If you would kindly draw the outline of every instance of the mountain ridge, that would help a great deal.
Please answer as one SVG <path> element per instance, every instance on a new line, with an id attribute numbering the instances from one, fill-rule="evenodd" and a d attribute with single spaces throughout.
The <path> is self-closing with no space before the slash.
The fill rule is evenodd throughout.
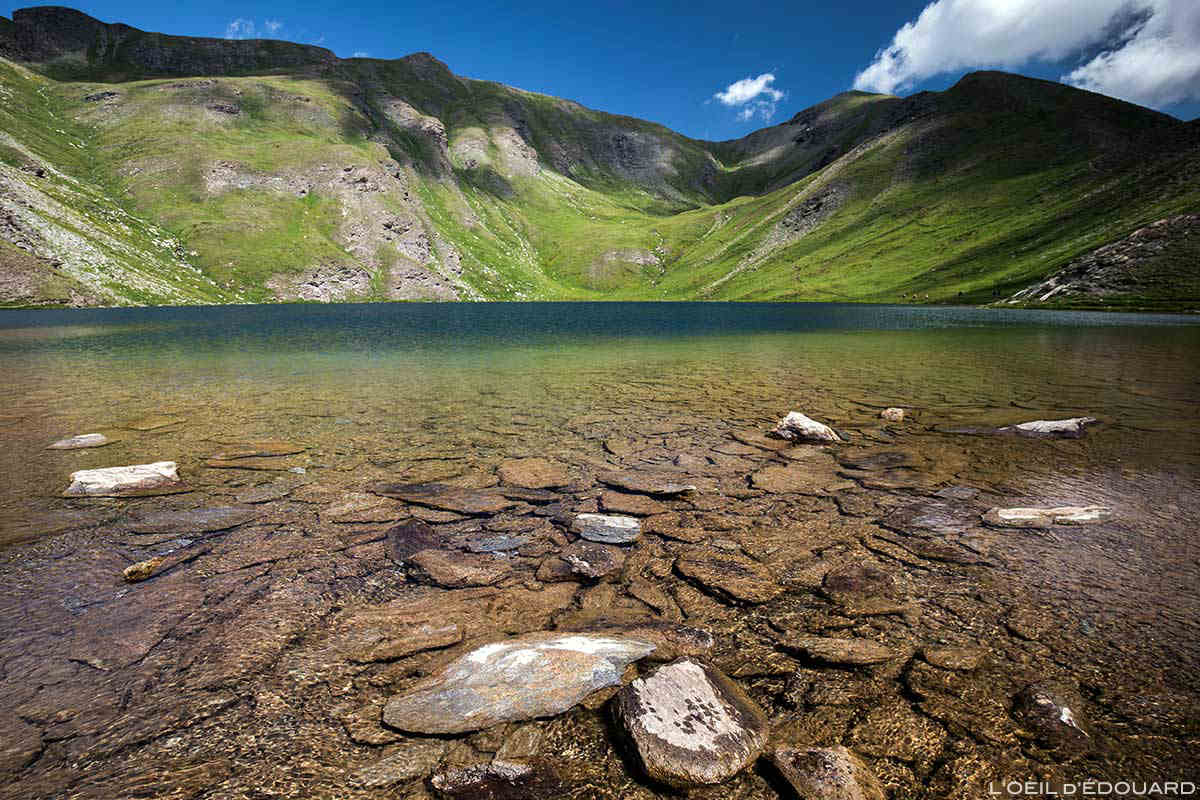
<path id="1" fill-rule="evenodd" d="M 68 229 L 77 239 L 91 223 L 63 220 L 65 190 L 86 186 L 179 247 L 153 270 L 172 287 L 177 273 L 196 285 L 132 297 L 114 280 L 94 278 L 76 293 L 79 303 L 254 301 L 285 299 L 827 299 L 989 302 L 1034 284 L 1071 260 L 1157 220 L 1200 206 L 1195 171 L 1200 129 L 1164 114 L 1047 81 L 995 72 L 973 72 L 948 89 L 905 98 L 847 91 L 739 139 L 713 143 L 689 138 L 654 123 L 586 108 L 575 102 L 458 75 L 428 52 L 392 59 L 340 59 L 325 48 L 265 40 L 226 40 L 151 34 L 62 7 L 37 7 L 0 20 L 0 90 L 25 99 L 26 111 L 0 111 L 0 236 L 0 268 L 15 246 L 10 272 L 31 275 L 30 258 L 59 263 L 58 286 L 88 272 L 52 233 Z M 113 242 L 97 246 L 118 273 L 129 257 L 113 255 Z"/>

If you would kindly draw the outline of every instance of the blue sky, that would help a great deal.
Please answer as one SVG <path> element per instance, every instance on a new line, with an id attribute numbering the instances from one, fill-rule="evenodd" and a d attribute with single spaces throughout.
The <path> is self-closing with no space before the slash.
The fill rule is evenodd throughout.
<path id="1" fill-rule="evenodd" d="M 1183 0 L 859 0 L 855 3 L 738 0 L 675 2 L 593 2 L 465 0 L 453 6 L 405 0 L 345 0 L 334 7 L 311 0 L 225 0 L 183 4 L 130 0 L 82 0 L 74 6 L 102 20 L 181 35 L 277 38 L 323 45 L 341 56 L 395 57 L 428 50 L 458 74 L 572 99 L 592 108 L 653 120 L 693 137 L 708 139 L 735 138 L 766 124 L 782 122 L 801 109 L 855 86 L 898 94 L 945 88 L 971 69 L 995 67 L 1068 82 L 1165 110 L 1187 120 L 1200 115 L 1200 1 Z"/>

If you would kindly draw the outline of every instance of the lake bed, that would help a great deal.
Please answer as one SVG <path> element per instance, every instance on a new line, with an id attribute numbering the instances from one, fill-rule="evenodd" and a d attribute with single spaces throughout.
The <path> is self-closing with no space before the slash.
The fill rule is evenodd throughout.
<path id="1" fill-rule="evenodd" d="M 766 713 L 773 748 L 845 745 L 860 755 L 892 797 L 984 796 L 990 780 L 1191 780 L 1200 764 L 1200 548 L 1193 535 L 1200 518 L 1200 324 L 1191 317 L 821 304 L 619 304 L 283 306 L 1 313 L 0 588 L 4 762 L 26 797 L 123 795 L 348 797 L 425 796 L 425 776 L 488 763 L 523 743 L 548 796 L 662 797 L 610 723 L 606 695 L 540 721 L 514 721 L 443 740 L 384 725 L 383 707 L 474 647 L 509 635 L 674 626 L 713 635 L 697 657 L 731 677 Z M 150 498 L 61 498 L 72 471 L 173 460 L 189 491 Z M 602 576 L 571 570 L 562 554 L 580 541 L 574 517 L 595 512 L 638 517 L 643 533 Z M 989 507 L 1109 506 L 1112 518 L 1096 524 L 1017 530 L 982 523 Z M 1085 737 L 1038 725 L 1021 699 L 1039 685 L 1070 699 Z M 848 441 L 830 446 L 791 444 L 764 436 L 793 409 L 833 426 Z M 980 434 L 1016 422 L 1086 416 L 1101 420 L 1078 440 Z M 696 797 L 778 797 L 782 776 L 765 762 Z M 456 630 L 411 652 L 383 629 L 432 618 Z M 869 641 L 890 655 L 869 665 L 840 661 L 809 639 Z M 628 476 L 671 477 L 695 489 L 670 493 L 632 489 Z M 52 441 L 96 431 L 112 441 L 101 448 L 46 450 Z M 542 487 L 521 478 L 531 459 L 547 459 L 563 476 Z M 396 543 L 400 523 L 433 538 L 424 558 Z M 123 580 L 127 566 L 162 558 L 146 581 Z M 387 759 L 430 762 L 412 775 L 388 772 Z M 903 423 L 880 419 L 886 407 L 907 409 Z"/>

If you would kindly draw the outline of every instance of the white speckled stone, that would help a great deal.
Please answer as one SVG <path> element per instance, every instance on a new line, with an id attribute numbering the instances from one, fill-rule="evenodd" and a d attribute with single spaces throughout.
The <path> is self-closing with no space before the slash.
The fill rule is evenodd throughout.
<path id="1" fill-rule="evenodd" d="M 618 694 L 616 700 L 617 719 L 633 743 L 646 773 L 653 779 L 681 788 L 720 783 L 751 765 L 765 747 L 769 733 L 769 725 L 761 708 L 724 674 L 693 659 L 685 658 L 663 666 L 646 678 L 633 681 Z"/>

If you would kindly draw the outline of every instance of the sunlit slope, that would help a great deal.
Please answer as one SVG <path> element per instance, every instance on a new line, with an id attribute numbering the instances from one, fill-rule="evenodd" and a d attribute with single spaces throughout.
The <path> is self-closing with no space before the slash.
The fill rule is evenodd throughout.
<path id="1" fill-rule="evenodd" d="M 988 303 L 1044 278 L 1076 257 L 1159 219 L 1200 209 L 1200 129 L 1155 112 L 1053 83 L 998 73 L 974 73 L 946 92 L 900 98 L 849 91 L 739 140 L 715 143 L 689 139 L 656 124 L 584 108 L 574 102 L 457 76 L 427 53 L 396 60 L 340 59 L 319 48 L 268 42 L 233 43 L 143 33 L 58 8 L 17 13 L 0 50 L 27 63 L 0 62 L 0 143 L 4 206 L 20 210 L 15 223 L 0 226 L 0 298 L 12 303 L 151 303 L 387 299 L 778 299 Z"/>

